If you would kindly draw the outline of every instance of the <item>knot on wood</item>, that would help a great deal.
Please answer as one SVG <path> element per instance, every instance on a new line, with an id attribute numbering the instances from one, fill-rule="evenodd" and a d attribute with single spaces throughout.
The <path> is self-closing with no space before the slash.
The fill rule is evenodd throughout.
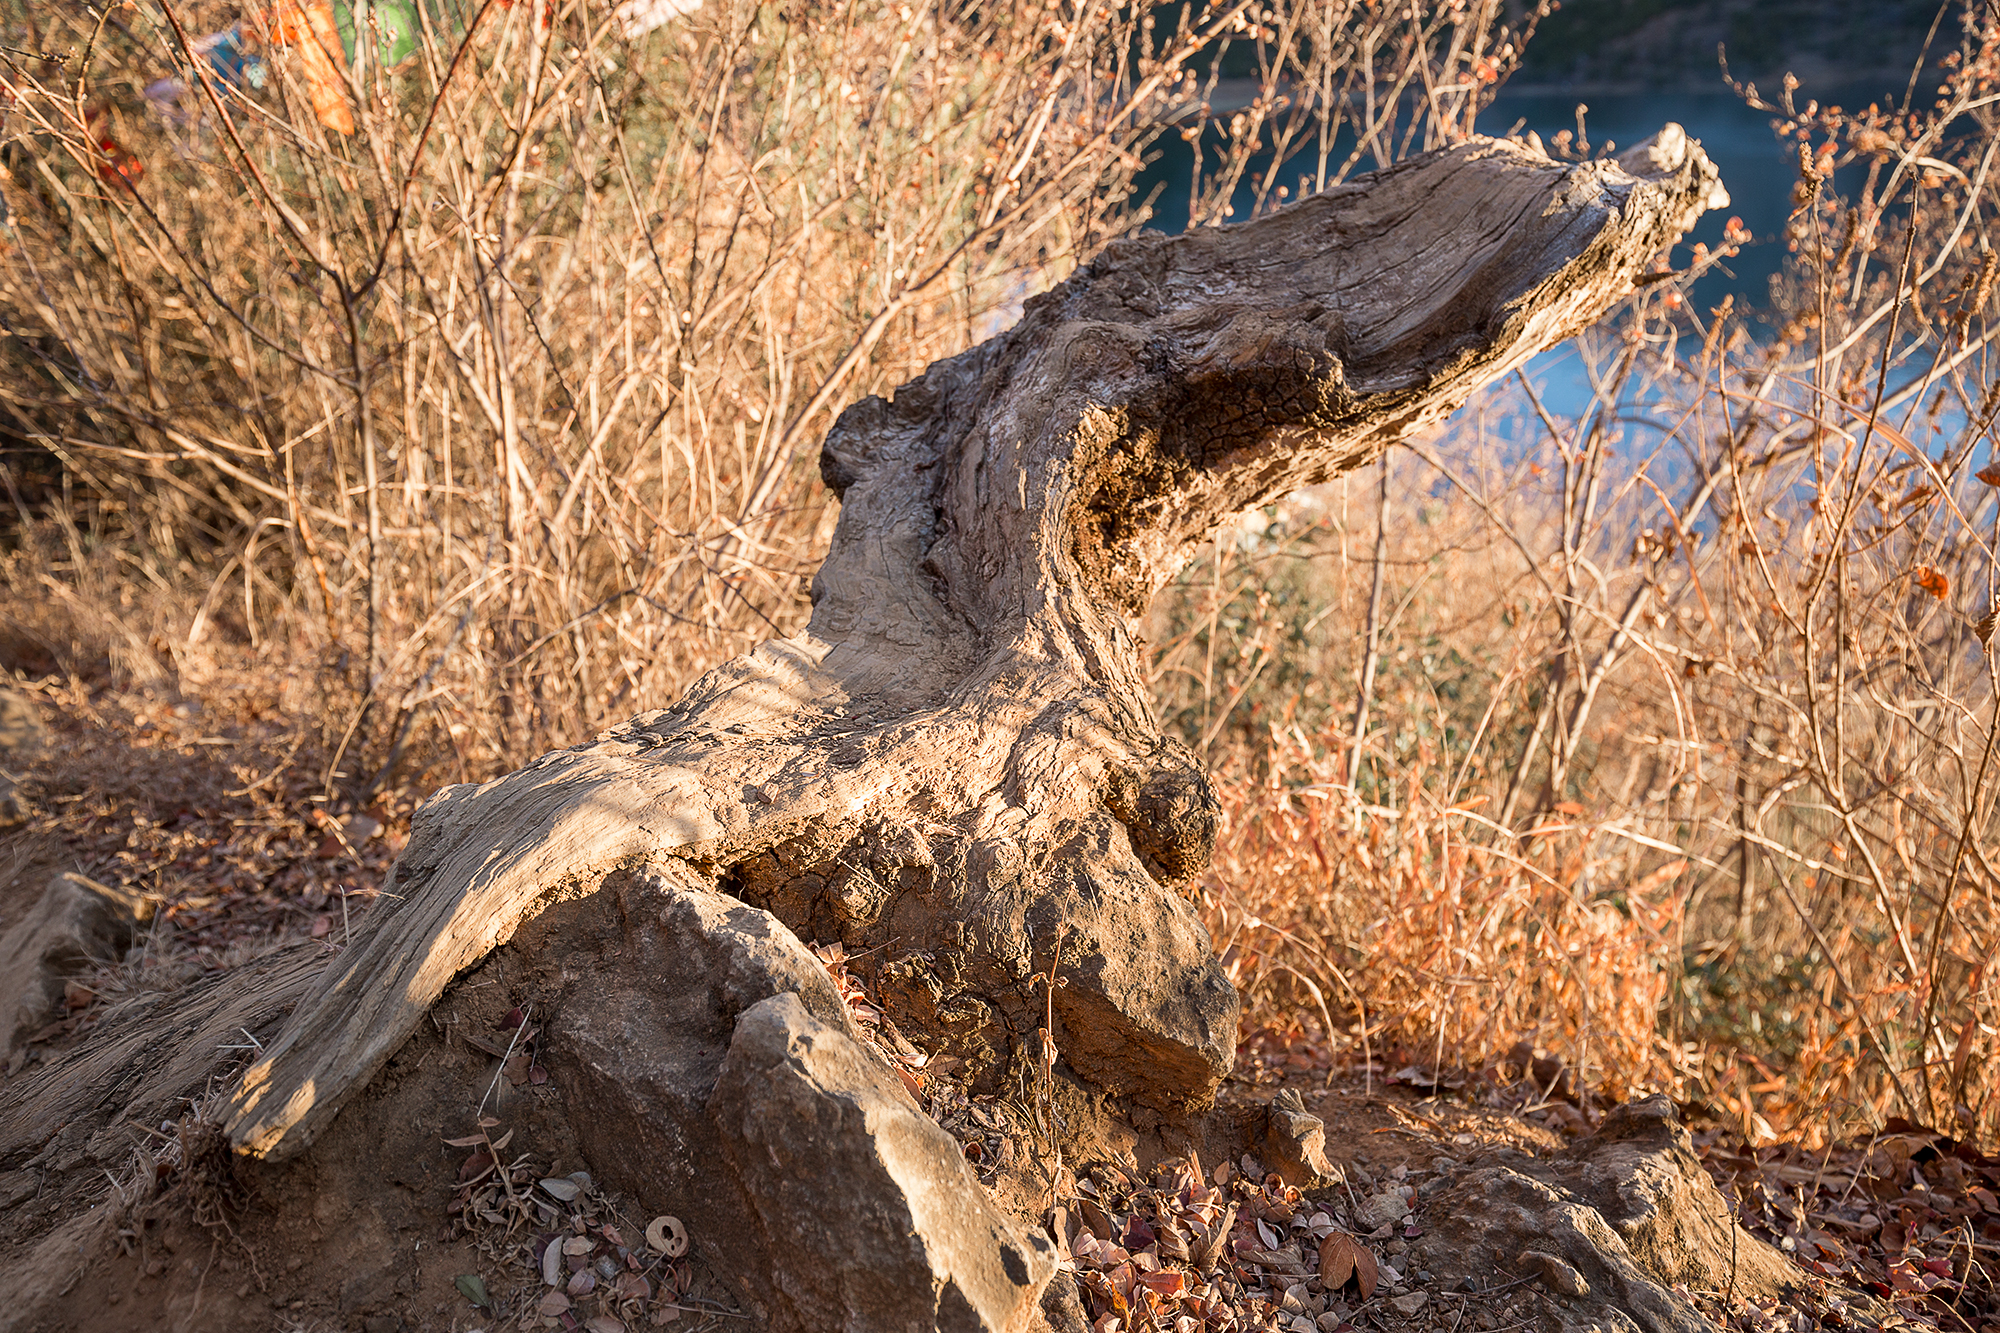
<path id="1" fill-rule="evenodd" d="M 1104 794 L 1105 807 L 1125 826 L 1129 840 L 1149 874 L 1159 883 L 1193 897 L 1193 882 L 1211 864 L 1220 812 L 1219 802 L 1193 754 L 1176 741 L 1162 740 L 1144 773 L 1121 767 L 1111 772 Z"/>

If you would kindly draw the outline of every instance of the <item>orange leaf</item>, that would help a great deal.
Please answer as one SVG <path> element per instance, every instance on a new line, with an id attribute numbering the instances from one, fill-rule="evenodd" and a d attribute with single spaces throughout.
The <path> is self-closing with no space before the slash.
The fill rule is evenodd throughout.
<path id="1" fill-rule="evenodd" d="M 2000 463 L 1992 463 L 1975 473 L 1977 479 L 1991 486 L 2000 486 Z"/>
<path id="2" fill-rule="evenodd" d="M 1948 596 L 1951 584 L 1946 576 L 1934 568 L 1927 566 L 1918 566 L 1914 573 L 1914 580 L 1919 588 L 1933 597 L 1941 600 Z"/>

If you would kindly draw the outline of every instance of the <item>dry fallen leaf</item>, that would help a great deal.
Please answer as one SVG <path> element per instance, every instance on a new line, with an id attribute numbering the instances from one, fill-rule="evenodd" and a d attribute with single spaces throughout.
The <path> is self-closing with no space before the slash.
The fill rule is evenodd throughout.
<path id="1" fill-rule="evenodd" d="M 1372 1252 L 1345 1232 L 1334 1231 L 1322 1240 L 1320 1248 L 1320 1281 L 1328 1292 L 1338 1290 L 1352 1277 L 1357 1281 L 1363 1300 L 1371 1298 L 1379 1280 L 1379 1270 Z"/>

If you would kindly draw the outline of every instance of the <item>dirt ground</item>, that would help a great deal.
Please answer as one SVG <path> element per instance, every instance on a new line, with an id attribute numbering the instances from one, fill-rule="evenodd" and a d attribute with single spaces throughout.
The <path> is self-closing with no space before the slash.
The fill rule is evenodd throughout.
<path id="1" fill-rule="evenodd" d="M 699 1256 L 727 1262 L 728 1238 L 701 1234 L 700 1219 L 687 1219 L 696 1254 L 676 1261 L 652 1252 L 644 1241 L 649 1220 L 633 1201 L 590 1184 L 564 1205 L 537 1184 L 587 1169 L 548 1087 L 510 1084 L 499 1058 L 465 1039 L 503 1036 L 511 999 L 498 984 L 475 983 L 454 994 L 373 1086 L 302 1159 L 278 1168 L 229 1159 L 199 1128 L 130 1126 L 124 1162 L 105 1165 L 106 1151 L 47 1154 L 6 1172 L 4 1327 L 37 1333 L 115 1333 L 138 1329 L 374 1333 L 463 1333 L 541 1327 L 726 1329 L 747 1327 Z M 1439 1157 L 1473 1158 L 1496 1149 L 1547 1150 L 1559 1138 L 1510 1116 L 1425 1103 L 1412 1092 L 1327 1093 L 1308 1102 L 1328 1123 L 1331 1155 L 1357 1185 L 1426 1177 Z M 540 1251 L 552 1237 L 590 1242 L 589 1262 L 612 1261 L 589 1294 L 570 1303 L 575 1322 L 543 1316 Z M 461 1180 L 491 1163 L 482 1146 L 446 1143 L 479 1135 L 484 1099 L 487 1136 L 512 1168 L 509 1187 L 491 1173 L 468 1190 Z M 1428 1328 L 1394 1316 L 1385 1284 L 1375 1320 L 1357 1303 L 1357 1326 Z M 629 1271 L 646 1282 L 622 1297 L 614 1276 Z M 989 1104 L 987 1118 L 1005 1123 L 1007 1110 Z M 618 1325 L 588 1323 L 609 1314 Z"/>

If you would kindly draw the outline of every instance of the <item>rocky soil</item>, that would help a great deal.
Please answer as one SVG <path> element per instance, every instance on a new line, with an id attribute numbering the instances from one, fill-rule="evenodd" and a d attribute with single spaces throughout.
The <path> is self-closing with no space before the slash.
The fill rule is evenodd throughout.
<path id="1" fill-rule="evenodd" d="M 809 948 L 744 903 L 640 872 L 547 911 L 448 991 L 410 1043 L 304 1154 L 278 1166 L 233 1156 L 216 1123 L 221 1078 L 265 1043 L 340 941 L 302 907 L 262 944 L 211 897 L 150 893 L 122 877 L 93 817 L 70 830 L 53 820 L 43 709 L 9 696 L 19 824 L 0 834 L 0 1001 L 11 1016 L 0 1100 L 0 1327 L 30 1330 L 432 1330 L 713 1328 L 1223 1330 L 1413 1330 L 1973 1327 L 1995 1313 L 1983 1258 L 2000 1236 L 1996 1164 L 1941 1136 L 1905 1129 L 1835 1158 L 1698 1144 L 1661 1098 L 1599 1114 L 1567 1090 L 1524 1118 L 1490 1084 L 1445 1095 L 1251 1042 L 1212 1114 L 1176 1123 L 1097 1100 L 1052 1067 L 1002 1092 L 976 1095 L 936 1070 L 883 1014 L 867 963 L 832 945 Z M 226 962 L 167 969 L 173 985 L 144 986 L 144 961 L 234 919 L 240 940 Z M 327 836 L 302 838 L 258 880 L 320 876 Z M 78 723 L 48 714 L 57 742 Z"/>

